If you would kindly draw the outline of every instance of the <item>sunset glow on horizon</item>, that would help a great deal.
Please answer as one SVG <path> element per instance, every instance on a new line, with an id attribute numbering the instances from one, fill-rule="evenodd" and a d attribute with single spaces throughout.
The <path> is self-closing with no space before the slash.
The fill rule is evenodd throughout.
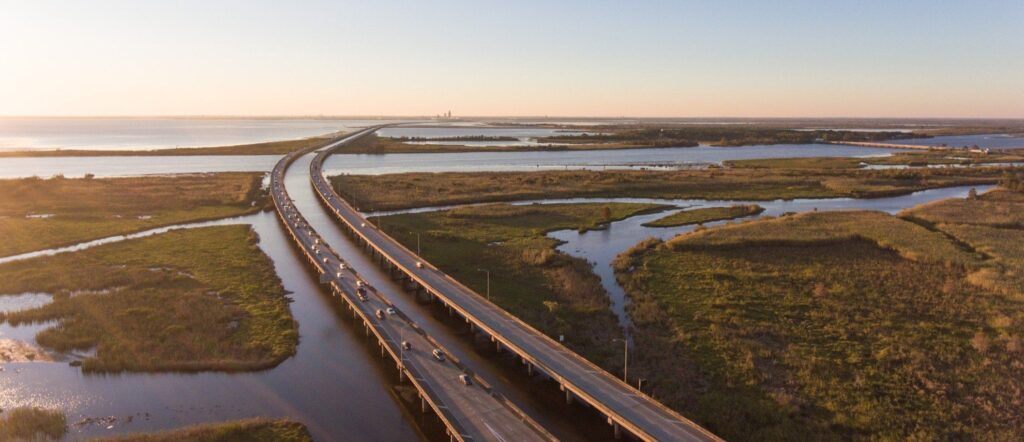
<path id="1" fill-rule="evenodd" d="M 202 115 L 434 115 L 451 109 L 456 115 L 639 117 L 1024 117 L 1024 3 L 1017 1 L 921 1 L 842 4 L 805 1 L 647 2 L 599 1 L 489 3 L 462 1 L 418 2 L 238 2 L 72 1 L 4 2 L 0 19 L 0 116 Z"/>

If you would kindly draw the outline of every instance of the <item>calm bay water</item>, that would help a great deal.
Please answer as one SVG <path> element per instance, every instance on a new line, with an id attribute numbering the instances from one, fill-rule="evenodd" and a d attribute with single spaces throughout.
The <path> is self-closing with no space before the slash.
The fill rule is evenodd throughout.
<path id="1" fill-rule="evenodd" d="M 244 144 L 309 137 L 381 123 L 379 120 L 331 119 L 272 119 L 190 118 L 0 118 L 0 149 L 89 149 L 106 150 L 159 149 L 181 147 L 205 147 Z"/>
<path id="2" fill-rule="evenodd" d="M 932 146 L 944 144 L 949 147 L 978 146 L 982 148 L 1004 149 L 1011 148 L 1024 148 L 1024 137 L 1017 137 L 1005 134 L 983 134 L 977 135 L 940 136 L 929 138 L 898 140 L 893 140 L 894 143 Z"/>

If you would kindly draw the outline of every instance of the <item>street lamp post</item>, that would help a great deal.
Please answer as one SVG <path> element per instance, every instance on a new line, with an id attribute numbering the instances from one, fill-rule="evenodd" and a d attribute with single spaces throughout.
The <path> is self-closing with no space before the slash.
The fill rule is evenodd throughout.
<path id="1" fill-rule="evenodd" d="M 612 342 L 619 341 L 623 342 L 624 346 L 624 362 L 623 381 L 628 384 L 628 340 L 616 338 Z"/>
<path id="2" fill-rule="evenodd" d="M 421 243 L 420 239 L 421 239 L 420 233 L 416 232 L 410 232 L 415 234 L 417 239 L 417 255 L 421 255 Z"/>
<path id="3" fill-rule="evenodd" d="M 486 295 L 488 300 L 490 300 L 491 299 L 490 294 L 490 271 L 485 269 L 482 269 L 478 268 L 477 271 L 480 272 L 485 272 L 486 274 Z"/>

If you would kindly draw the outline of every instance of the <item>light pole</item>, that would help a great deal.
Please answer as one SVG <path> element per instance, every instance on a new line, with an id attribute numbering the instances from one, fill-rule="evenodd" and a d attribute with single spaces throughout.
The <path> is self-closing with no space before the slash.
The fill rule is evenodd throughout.
<path id="1" fill-rule="evenodd" d="M 643 378 L 638 378 L 638 385 L 637 389 L 641 391 L 642 393 L 642 384 L 647 380 Z"/>
<path id="2" fill-rule="evenodd" d="M 417 255 L 421 255 L 421 246 L 420 248 L 421 243 L 420 239 L 421 239 L 420 233 L 416 232 L 409 232 L 415 234 L 417 239 Z"/>
<path id="3" fill-rule="evenodd" d="M 619 341 L 623 342 L 624 346 L 624 362 L 623 381 L 628 384 L 628 340 L 616 338 L 614 338 L 612 342 Z"/>
<path id="4" fill-rule="evenodd" d="M 477 271 L 480 272 L 485 272 L 486 274 L 486 295 L 488 300 L 490 301 L 490 271 L 485 269 L 478 268 Z"/>

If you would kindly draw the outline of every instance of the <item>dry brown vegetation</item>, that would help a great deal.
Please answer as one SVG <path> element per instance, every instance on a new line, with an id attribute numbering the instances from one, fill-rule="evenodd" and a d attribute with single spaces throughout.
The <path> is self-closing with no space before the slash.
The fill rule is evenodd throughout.
<path id="1" fill-rule="evenodd" d="M 67 430 L 66 419 L 63 412 L 32 407 L 20 407 L 0 412 L 0 441 L 54 441 L 62 439 Z"/>
<path id="2" fill-rule="evenodd" d="M 734 200 L 759 200 L 842 197 L 877 197 L 897 195 L 930 188 L 977 184 L 995 184 L 1000 178 L 1004 170 L 993 168 L 949 170 L 876 170 L 834 171 L 723 169 L 664 171 L 554 171 L 507 173 L 499 172 L 451 173 L 410 173 L 383 175 L 344 175 L 331 177 L 335 189 L 362 210 L 388 210 L 426 206 L 552 198 L 589 197 L 699 198 Z"/>
<path id="3" fill-rule="evenodd" d="M 993 288 L 993 283 L 1013 286 L 1011 276 L 1020 274 L 1020 250 L 1024 250 L 1021 231 L 997 233 L 991 225 L 943 224 L 942 212 L 956 219 L 985 219 L 986 201 L 1017 199 L 997 192 L 966 202 L 955 200 L 924 208 L 933 223 L 920 224 L 875 212 L 813 213 L 754 221 L 686 234 L 665 243 L 651 240 L 620 256 L 616 263 L 617 276 L 630 296 L 638 358 L 634 366 L 639 376 L 649 377 L 655 395 L 729 440 L 934 439 L 1011 440 L 1024 432 L 1024 355 L 1020 339 L 1024 333 L 1024 311 L 1019 294 Z"/>
<path id="4" fill-rule="evenodd" d="M 94 179 L 37 178 L 0 180 L 0 238 L 0 256 L 4 256 L 76 243 L 109 236 L 134 232 L 167 225 L 230 217 L 254 212 L 263 208 L 262 173 L 218 173 L 206 174 Z"/>

